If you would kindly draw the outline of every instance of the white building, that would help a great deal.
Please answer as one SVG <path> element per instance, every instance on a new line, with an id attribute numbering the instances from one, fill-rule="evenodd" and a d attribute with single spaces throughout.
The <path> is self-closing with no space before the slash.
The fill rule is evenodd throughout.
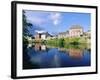
<path id="1" fill-rule="evenodd" d="M 81 37 L 79 36 L 83 35 L 83 28 L 79 25 L 73 25 L 69 30 L 69 36 L 72 37 Z"/>
<path id="2" fill-rule="evenodd" d="M 39 32 L 36 32 L 35 38 L 36 40 L 40 40 L 43 39 L 41 40 L 46 40 L 48 36 L 49 38 L 51 36 L 48 32 L 42 31 L 38 31 Z"/>

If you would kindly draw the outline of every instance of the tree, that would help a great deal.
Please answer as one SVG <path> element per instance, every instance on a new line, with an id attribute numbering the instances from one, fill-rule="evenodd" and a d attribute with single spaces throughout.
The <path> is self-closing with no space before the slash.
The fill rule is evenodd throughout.
<path id="1" fill-rule="evenodd" d="M 29 31 L 28 28 L 32 26 L 32 23 L 28 22 L 27 19 L 26 14 L 25 16 L 25 11 L 23 11 L 23 34 L 24 36 L 28 36 L 29 35 Z"/>
<path id="2" fill-rule="evenodd" d="M 62 38 L 60 39 L 59 40 L 59 45 L 60 47 L 64 47 L 64 39 Z"/>
<path id="3" fill-rule="evenodd" d="M 27 18 L 25 14 L 25 11 L 23 11 L 23 42 L 25 47 L 28 43 L 28 41 L 26 37 L 24 36 L 29 36 L 29 32 L 28 28 L 32 26 L 32 24 L 27 21 Z"/>

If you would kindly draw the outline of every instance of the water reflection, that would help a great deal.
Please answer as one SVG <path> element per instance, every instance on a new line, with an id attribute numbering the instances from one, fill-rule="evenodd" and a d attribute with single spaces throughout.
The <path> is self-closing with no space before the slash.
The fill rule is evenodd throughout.
<path id="1" fill-rule="evenodd" d="M 24 55 L 23 61 L 24 65 L 23 63 L 23 69 L 34 69 L 39 68 L 37 69 L 42 68 L 49 68 L 64 67 L 70 67 L 85 66 L 90 66 L 91 62 L 90 64 L 90 51 L 92 50 L 85 48 L 73 48 L 75 47 L 68 48 L 60 47 L 60 48 L 52 46 L 44 45 L 45 44 L 36 43 L 38 44 L 34 44 L 30 45 L 30 43 L 26 49 L 23 49 L 23 53 L 24 51 L 23 55 Z"/>
<path id="2" fill-rule="evenodd" d="M 58 48 L 59 51 L 62 51 L 68 54 L 70 57 L 75 58 L 77 59 L 82 58 L 83 55 L 83 51 L 85 51 L 81 49 L 69 48 L 70 49 L 62 48 Z"/>
<path id="3" fill-rule="evenodd" d="M 41 50 L 46 51 L 47 48 L 46 45 L 36 44 L 35 43 L 34 49 L 37 51 L 43 51 Z"/>
<path id="4" fill-rule="evenodd" d="M 83 54 L 83 50 L 81 49 L 69 49 L 69 56 L 75 58 L 79 58 L 77 59 L 82 58 Z"/>

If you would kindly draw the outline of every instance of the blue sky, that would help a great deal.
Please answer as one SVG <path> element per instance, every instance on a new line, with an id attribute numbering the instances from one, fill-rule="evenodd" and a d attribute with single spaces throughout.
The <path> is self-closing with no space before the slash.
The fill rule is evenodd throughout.
<path id="1" fill-rule="evenodd" d="M 29 32 L 34 33 L 35 30 L 41 30 L 49 32 L 51 34 L 56 34 L 60 32 L 64 32 L 68 30 L 69 30 L 69 28 L 73 25 L 79 25 L 83 27 L 84 31 L 86 31 L 90 29 L 91 23 L 91 14 L 89 13 L 81 13 L 67 12 L 56 12 L 42 11 L 37 11 L 25 10 L 26 13 L 25 14 L 27 18 L 27 20 L 33 24 L 37 25 L 37 29 L 36 27 L 34 31 L 33 28 L 34 30 L 34 25 L 32 29 L 29 30 L 31 31 Z"/>

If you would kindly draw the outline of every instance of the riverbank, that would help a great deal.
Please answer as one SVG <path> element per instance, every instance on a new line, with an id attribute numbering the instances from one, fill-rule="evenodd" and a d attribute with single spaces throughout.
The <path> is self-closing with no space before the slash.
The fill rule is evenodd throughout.
<path id="1" fill-rule="evenodd" d="M 83 49 L 86 48 L 91 49 L 90 39 L 86 38 L 77 38 L 73 37 L 75 38 L 63 38 L 57 39 L 59 38 L 45 40 L 33 40 L 35 39 L 24 41 L 24 44 L 41 44 L 47 45 L 52 47 L 56 47 L 60 48 L 58 47 L 63 48 L 79 48 Z M 27 42 L 28 43 L 26 43 L 26 42 Z"/>

